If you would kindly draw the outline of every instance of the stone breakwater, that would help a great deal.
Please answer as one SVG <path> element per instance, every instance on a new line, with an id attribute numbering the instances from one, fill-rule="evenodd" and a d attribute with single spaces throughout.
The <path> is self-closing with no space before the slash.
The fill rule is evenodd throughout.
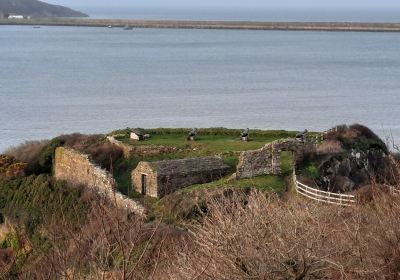
<path id="1" fill-rule="evenodd" d="M 400 23 L 374 23 L 340 22 L 259 22 L 237 21 L 200 21 L 178 20 L 136 20 L 114 19 L 62 18 L 47 18 L 43 19 L 26 19 L 22 20 L 8 19 L 0 19 L 0 25 L 38 25 L 61 26 L 70 26 L 103 27 L 107 26 L 116 27 L 123 27 L 127 25 L 133 28 L 172 28 L 195 29 L 236 29 L 259 30 L 270 30 L 315 31 L 336 31 L 381 32 L 400 32 Z"/>
<path id="2" fill-rule="evenodd" d="M 65 181 L 72 184 L 79 185 L 84 185 L 101 196 L 106 198 L 112 202 L 116 201 L 117 207 L 126 211 L 140 215 L 145 215 L 145 208 L 138 202 L 129 198 L 118 192 L 114 191 L 115 182 L 112 174 L 93 163 L 88 155 L 80 153 L 78 151 L 68 148 L 60 147 L 55 150 L 54 175 L 56 179 Z"/>

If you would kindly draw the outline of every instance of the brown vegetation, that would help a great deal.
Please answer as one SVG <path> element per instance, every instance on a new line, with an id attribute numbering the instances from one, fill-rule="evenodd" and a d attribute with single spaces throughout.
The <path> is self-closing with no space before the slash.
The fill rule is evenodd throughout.
<path id="1" fill-rule="evenodd" d="M 110 143 L 104 139 L 104 135 L 86 135 L 78 133 L 73 133 L 75 134 L 62 135 L 50 141 L 28 141 L 18 146 L 10 148 L 6 153 L 8 155 L 14 157 L 19 161 L 27 164 L 25 170 L 26 174 L 39 174 L 45 172 L 50 173 L 51 169 L 52 159 L 55 149 L 59 146 L 64 146 L 72 148 L 87 154 L 91 155 L 92 159 L 103 168 L 110 170 L 111 165 L 123 156 L 122 149 Z"/>
<path id="2" fill-rule="evenodd" d="M 4 155 L 0 155 L 0 179 L 13 179 L 22 176 L 24 176 L 26 167 L 25 163 L 18 162 L 15 158 Z"/>
<path id="3" fill-rule="evenodd" d="M 64 146 L 69 147 L 87 154 L 91 155 L 92 159 L 97 163 L 103 168 L 110 170 L 113 162 L 115 162 L 123 156 L 123 152 L 121 148 L 111 144 L 104 139 L 104 135 L 87 135 L 76 133 L 68 135 L 63 135 L 58 137 L 62 142 Z"/>
<path id="4" fill-rule="evenodd" d="M 45 140 L 41 141 L 27 141 L 24 143 L 14 147 L 12 147 L 6 151 L 6 154 L 15 158 L 19 161 L 27 164 L 26 171 L 27 174 L 34 174 L 38 168 L 38 159 L 43 148 L 47 145 L 49 141 Z"/>
<path id="5" fill-rule="evenodd" d="M 336 140 L 326 140 L 320 145 L 316 148 L 316 152 L 318 155 L 331 154 L 339 154 L 343 152 L 345 152 L 344 151 L 340 142 Z"/>
<path id="6" fill-rule="evenodd" d="M 239 279 L 398 279 L 400 270 L 400 198 L 374 185 L 370 190 L 371 197 L 365 204 L 350 208 L 345 208 L 312 202 L 296 196 L 289 197 L 284 200 L 273 195 L 267 195 L 259 191 L 225 191 L 222 195 L 203 198 L 207 201 L 199 223 L 188 225 L 188 232 L 171 225 L 162 224 L 162 220 L 149 222 L 135 216 L 129 217 L 108 203 L 100 201 L 92 194 L 87 194 L 85 200 L 94 202 L 87 221 L 80 227 L 56 216 L 45 224 L 41 230 L 46 239 L 47 246 L 30 245 L 29 261 L 23 267 L 18 279 Z"/>
<path id="7" fill-rule="evenodd" d="M 257 192 L 253 192 L 250 196 L 234 195 L 229 199 L 222 200 L 214 199 L 210 205 L 211 215 L 205 218 L 204 223 L 191 233 L 194 244 L 193 248 L 179 253 L 178 261 L 169 272 L 170 279 L 398 279 L 400 270 L 400 206 L 399 199 L 380 192 L 375 193 L 374 200 L 371 204 L 358 208 L 343 208 L 312 203 L 294 197 L 285 202 Z"/>

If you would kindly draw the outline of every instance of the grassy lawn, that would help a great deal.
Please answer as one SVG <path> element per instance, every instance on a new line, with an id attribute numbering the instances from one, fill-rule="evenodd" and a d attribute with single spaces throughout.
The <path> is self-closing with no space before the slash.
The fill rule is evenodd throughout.
<path id="1" fill-rule="evenodd" d="M 129 138 L 129 130 L 124 130 L 113 132 L 120 135 L 116 138 L 126 144 L 135 145 L 157 145 L 172 146 L 183 149 L 191 148 L 206 154 L 210 152 L 217 154 L 222 153 L 257 149 L 262 147 L 267 143 L 280 139 L 294 136 L 296 132 L 280 131 L 269 131 L 255 130 L 250 132 L 250 142 L 242 142 L 240 139 L 241 130 L 234 129 L 214 128 L 207 129 L 199 129 L 199 134 L 197 140 L 193 142 L 186 140 L 188 129 L 153 129 L 145 130 L 145 132 L 151 135 L 150 139 L 143 141 L 134 141 Z"/>
<path id="2" fill-rule="evenodd" d="M 260 176 L 248 179 L 243 179 L 237 180 L 235 179 L 229 180 L 229 176 L 213 182 L 204 184 L 193 185 L 182 190 L 182 192 L 189 192 L 200 189 L 208 189 L 228 187 L 233 187 L 242 188 L 253 187 L 258 188 L 262 190 L 271 190 L 279 192 L 283 189 L 284 185 L 284 180 L 282 176 L 272 175 L 267 175 L 263 176 Z"/>

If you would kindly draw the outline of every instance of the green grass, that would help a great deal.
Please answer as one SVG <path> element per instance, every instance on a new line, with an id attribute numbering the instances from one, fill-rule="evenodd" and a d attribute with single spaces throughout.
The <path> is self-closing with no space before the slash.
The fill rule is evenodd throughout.
<path id="1" fill-rule="evenodd" d="M 293 170 L 293 153 L 289 151 L 282 151 L 281 156 L 281 170 L 283 175 L 287 175 L 291 173 Z"/>
<path id="2" fill-rule="evenodd" d="M 239 151 L 257 149 L 262 147 L 267 143 L 280 139 L 294 136 L 296 132 L 279 131 L 267 131 L 257 130 L 251 131 L 250 137 L 251 141 L 247 142 L 242 142 L 240 139 L 241 130 L 234 129 L 214 128 L 207 129 L 199 129 L 199 134 L 197 140 L 193 142 L 186 140 L 188 129 L 150 129 L 145 131 L 151 135 L 150 139 L 143 141 L 130 140 L 128 130 L 122 130 L 113 132 L 120 135 L 116 138 L 126 144 L 135 145 L 159 145 L 172 146 L 183 149 L 195 149 L 203 154 L 212 153 L 218 153 Z"/>
<path id="3" fill-rule="evenodd" d="M 230 187 L 241 188 L 245 188 L 252 187 L 257 188 L 263 190 L 272 190 L 277 192 L 281 192 L 284 187 L 284 180 L 282 176 L 274 175 L 263 175 L 265 176 L 260 176 L 248 179 L 243 179 L 237 180 L 235 179 L 229 180 L 229 176 L 213 182 L 204 184 L 193 185 L 182 190 L 182 192 L 189 192 L 200 189 L 209 189 Z"/>

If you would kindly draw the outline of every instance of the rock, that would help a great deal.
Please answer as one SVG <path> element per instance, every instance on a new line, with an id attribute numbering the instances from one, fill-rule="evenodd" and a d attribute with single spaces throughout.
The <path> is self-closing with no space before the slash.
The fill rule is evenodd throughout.
<path id="1" fill-rule="evenodd" d="M 354 190 L 355 184 L 350 178 L 342 176 L 336 176 L 333 189 L 336 192 L 344 193 L 351 192 Z"/>

